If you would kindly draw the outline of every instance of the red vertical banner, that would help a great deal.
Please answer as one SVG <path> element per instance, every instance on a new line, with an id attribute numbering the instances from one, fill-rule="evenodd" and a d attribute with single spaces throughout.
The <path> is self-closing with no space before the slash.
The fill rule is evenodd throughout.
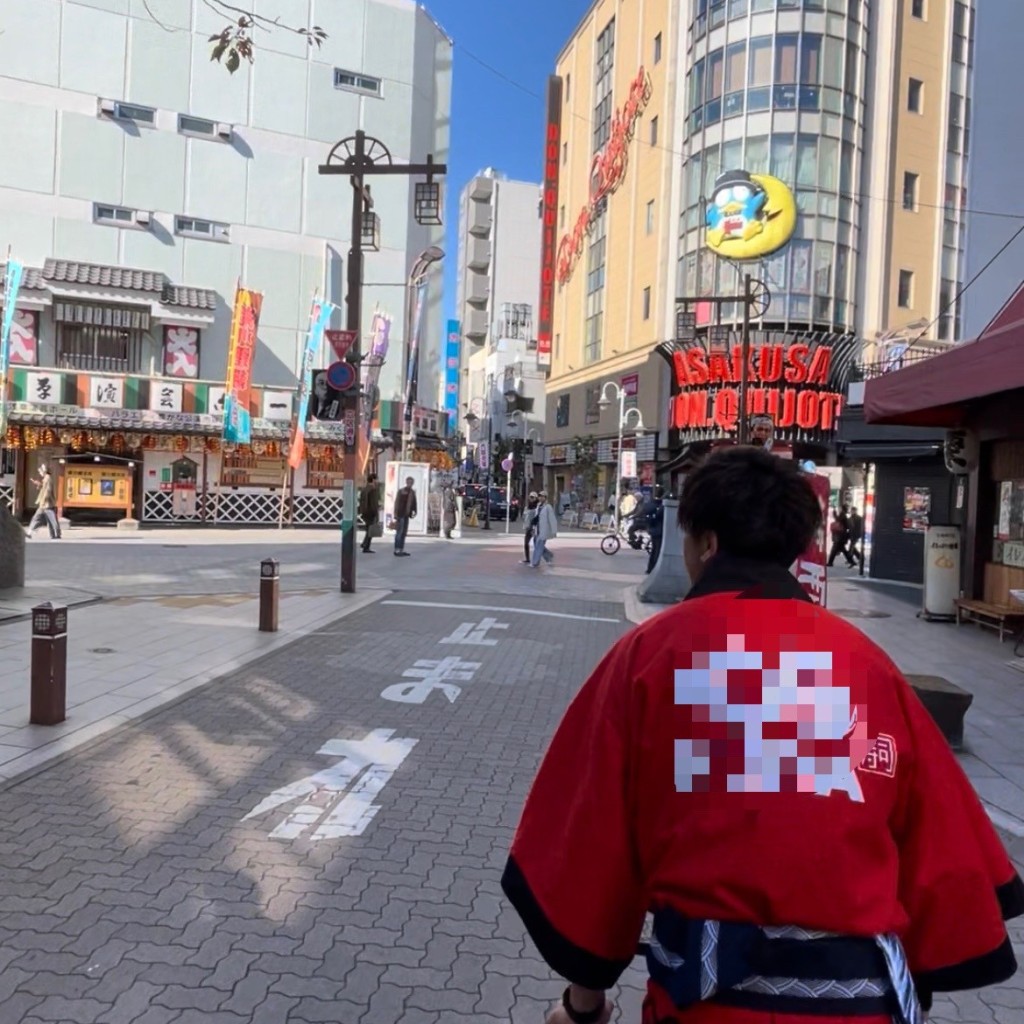
<path id="1" fill-rule="evenodd" d="M 821 524 L 814 538 L 792 567 L 791 571 L 815 603 L 824 607 L 827 603 L 828 508 L 830 497 L 830 482 L 828 477 L 820 474 L 808 474 L 806 478 L 819 502 L 822 512 Z"/>
<path id="2" fill-rule="evenodd" d="M 540 368 L 550 368 L 552 355 L 553 311 L 556 275 L 558 216 L 559 170 L 561 156 L 562 82 L 560 76 L 549 76 L 547 93 L 547 120 L 544 153 L 544 176 L 542 206 L 542 250 L 539 313 L 537 325 L 537 363 Z"/>

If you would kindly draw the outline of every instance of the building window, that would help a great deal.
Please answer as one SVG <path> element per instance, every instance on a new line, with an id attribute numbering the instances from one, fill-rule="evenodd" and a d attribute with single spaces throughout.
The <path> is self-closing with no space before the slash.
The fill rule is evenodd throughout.
<path id="1" fill-rule="evenodd" d="M 565 222 L 565 205 L 561 204 L 559 212 L 559 226 L 564 228 Z"/>
<path id="2" fill-rule="evenodd" d="M 132 123 L 151 126 L 155 124 L 156 109 L 112 100 L 100 100 L 99 109 L 100 114 L 115 120 L 127 121 Z"/>
<path id="3" fill-rule="evenodd" d="M 602 31 L 598 37 L 596 45 L 595 88 L 596 101 L 593 122 L 593 151 L 597 152 L 603 148 L 610 135 L 613 104 L 613 81 L 615 22 L 613 18 Z"/>
<path id="4" fill-rule="evenodd" d="M 231 139 L 233 129 L 230 125 L 179 113 L 178 120 L 178 132 L 185 135 L 209 138 Z"/>
<path id="5" fill-rule="evenodd" d="M 367 95 L 380 96 L 382 89 L 381 79 L 376 77 L 336 68 L 334 72 L 334 84 L 335 88 Z"/>
<path id="6" fill-rule="evenodd" d="M 651 117 L 650 126 L 650 146 L 656 146 L 658 142 L 658 116 Z"/>
<path id="7" fill-rule="evenodd" d="M 94 223 L 129 228 L 136 227 L 136 211 L 132 209 L 94 203 L 93 212 Z"/>
<path id="8" fill-rule="evenodd" d="M 660 32 L 654 37 L 653 56 L 653 63 L 656 64 L 660 63 L 662 55 L 662 35 Z"/>
<path id="9" fill-rule="evenodd" d="M 175 233 L 179 236 L 221 241 L 228 241 L 230 232 L 229 225 L 190 217 L 175 217 Z"/>
<path id="10" fill-rule="evenodd" d="M 586 387 L 584 396 L 585 406 L 585 424 L 590 425 L 597 424 L 600 420 L 600 405 L 601 389 L 600 385 L 591 385 Z"/>
<path id="11" fill-rule="evenodd" d="M 567 103 L 570 97 L 571 89 L 571 74 L 567 74 L 565 77 L 565 100 Z"/>
<path id="12" fill-rule="evenodd" d="M 909 112 L 922 113 L 923 95 L 923 81 L 910 77 L 908 87 L 908 97 L 907 108 Z"/>
<path id="13" fill-rule="evenodd" d="M 918 207 L 918 193 L 919 175 L 911 172 L 905 172 L 903 183 L 903 209 L 910 211 L 917 211 Z"/>
<path id="14" fill-rule="evenodd" d="M 650 319 L 651 305 L 651 289 L 649 285 L 643 289 L 642 296 L 642 318 L 646 321 Z"/>
<path id="15" fill-rule="evenodd" d="M 567 163 L 568 147 L 567 142 L 563 142 L 562 147 L 562 163 L 563 165 Z"/>
<path id="16" fill-rule="evenodd" d="M 569 427 L 570 413 L 570 394 L 566 393 L 559 396 L 556 405 L 556 427 L 565 428 Z"/>
<path id="17" fill-rule="evenodd" d="M 923 20 L 925 16 L 925 0 L 911 0 L 911 15 L 915 18 Z"/>
<path id="18" fill-rule="evenodd" d="M 654 199 L 647 201 L 645 213 L 645 232 L 648 236 L 654 233 L 654 211 L 655 203 Z"/>
<path id="19" fill-rule="evenodd" d="M 898 284 L 898 305 L 900 308 L 907 309 L 911 308 L 913 300 L 913 287 L 914 275 L 912 271 L 908 270 L 900 270 Z"/>

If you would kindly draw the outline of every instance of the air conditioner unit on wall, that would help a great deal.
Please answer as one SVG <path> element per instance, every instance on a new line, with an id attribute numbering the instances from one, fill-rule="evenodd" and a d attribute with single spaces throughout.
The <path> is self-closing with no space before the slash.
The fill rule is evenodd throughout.
<path id="1" fill-rule="evenodd" d="M 233 135 L 233 127 L 231 124 L 223 123 L 217 123 L 215 131 L 218 137 L 227 140 L 231 139 Z"/>
<path id="2" fill-rule="evenodd" d="M 151 223 L 151 213 L 147 211 L 137 211 L 135 217 L 136 224 L 142 227 L 149 227 Z"/>
<path id="3" fill-rule="evenodd" d="M 98 104 L 98 110 L 101 115 L 112 116 L 116 113 L 116 102 L 108 99 L 99 99 Z"/>

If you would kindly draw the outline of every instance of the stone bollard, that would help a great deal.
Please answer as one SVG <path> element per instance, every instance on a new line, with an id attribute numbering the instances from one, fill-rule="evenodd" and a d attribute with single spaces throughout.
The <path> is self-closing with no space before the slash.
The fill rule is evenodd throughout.
<path id="1" fill-rule="evenodd" d="M 653 570 L 637 587 L 637 599 L 643 603 L 672 604 L 682 599 L 690 589 L 690 582 L 683 558 L 683 532 L 678 525 L 678 499 L 666 498 L 663 504 L 663 538 L 658 560 Z"/>
<path id="2" fill-rule="evenodd" d="M 279 562 L 270 558 L 262 560 L 260 568 L 259 621 L 259 632 L 278 632 L 279 604 Z"/>
<path id="3" fill-rule="evenodd" d="M 32 634 L 30 684 L 30 723 L 40 725 L 57 725 L 66 719 L 67 618 L 67 608 L 47 602 L 32 608 Z"/>

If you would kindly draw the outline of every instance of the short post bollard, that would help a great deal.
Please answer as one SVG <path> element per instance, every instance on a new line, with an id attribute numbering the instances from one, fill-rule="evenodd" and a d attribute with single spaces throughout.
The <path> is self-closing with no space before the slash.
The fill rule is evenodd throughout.
<path id="1" fill-rule="evenodd" d="M 259 621 L 259 632 L 278 632 L 279 586 L 279 564 L 277 560 L 271 559 L 265 559 L 261 562 L 260 573 Z"/>
<path id="2" fill-rule="evenodd" d="M 30 723 L 40 725 L 57 725 L 66 719 L 67 616 L 67 607 L 55 606 L 49 601 L 32 608 L 32 636 L 30 682 Z"/>

